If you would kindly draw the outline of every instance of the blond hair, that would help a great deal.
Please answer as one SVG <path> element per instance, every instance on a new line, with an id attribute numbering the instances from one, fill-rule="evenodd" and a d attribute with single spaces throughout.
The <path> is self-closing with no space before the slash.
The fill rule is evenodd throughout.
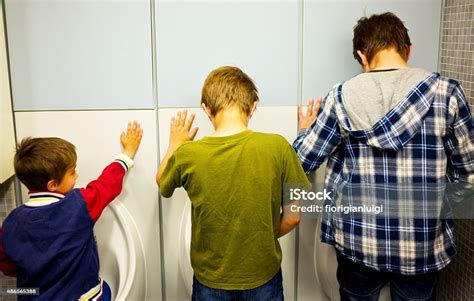
<path id="1" fill-rule="evenodd" d="M 259 101 L 258 92 L 255 84 L 253 80 L 239 68 L 230 66 L 223 66 L 211 71 L 206 79 L 202 89 L 201 104 L 205 104 L 209 108 L 212 115 L 214 116 L 220 111 L 232 105 L 238 105 L 242 112 L 248 115 L 250 114 L 254 103 Z"/>

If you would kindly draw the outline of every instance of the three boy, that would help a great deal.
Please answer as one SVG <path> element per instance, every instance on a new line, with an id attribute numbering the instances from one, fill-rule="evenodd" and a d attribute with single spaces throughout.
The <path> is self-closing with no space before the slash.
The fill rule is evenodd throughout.
<path id="1" fill-rule="evenodd" d="M 213 135 L 191 143 L 198 129 L 191 129 L 194 115 L 188 119 L 185 111 L 172 120 L 169 149 L 157 173 L 157 180 L 163 196 L 170 197 L 176 187 L 184 186 L 193 204 L 192 213 L 193 221 L 191 255 L 195 276 L 193 287 L 193 300 L 210 300 L 234 296 L 238 299 L 282 300 L 280 261 L 282 254 L 277 238 L 292 230 L 299 223 L 299 217 L 290 215 L 284 191 L 291 185 L 309 186 L 292 149 L 281 136 L 249 132 L 247 125 L 258 101 L 257 89 L 250 78 L 238 68 L 222 67 L 211 72 L 204 84 L 201 103 L 216 130 Z M 361 186 L 393 185 L 398 188 L 381 188 L 388 192 L 398 191 L 400 182 L 425 192 L 427 183 L 441 185 L 447 181 L 471 181 L 474 170 L 474 132 L 468 104 L 458 82 L 442 77 L 438 74 L 408 67 L 411 45 L 406 28 L 395 15 L 389 13 L 360 19 L 354 30 L 354 55 L 366 72 L 334 88 L 326 98 L 315 121 L 318 105 L 300 118 L 300 131 L 293 145 L 305 171 L 310 172 L 318 168 L 325 159 L 329 158 L 326 185 L 337 191 L 343 184 L 346 188 L 339 202 L 347 202 L 346 196 L 357 190 L 355 202 L 364 203 L 373 197 L 363 198 L 360 193 Z M 392 300 L 404 300 L 414 298 L 434 299 L 437 272 L 450 262 L 455 253 L 452 220 L 414 214 L 414 218 L 392 218 L 343 217 L 327 214 L 322 223 L 322 241 L 335 245 L 338 253 L 338 277 L 342 300 L 376 300 L 384 283 L 392 282 Z M 18 227 L 18 220 L 32 220 L 49 224 L 59 215 L 74 221 L 73 229 L 86 219 L 86 235 L 77 235 L 96 262 L 97 252 L 91 239 L 91 227 L 109 201 L 118 194 L 123 175 L 115 164 L 112 171 L 104 172 L 114 179 L 112 185 L 100 178 L 85 189 L 70 192 L 75 182 L 73 148 L 62 141 L 56 141 L 66 156 L 56 161 L 65 163 L 57 177 L 53 171 L 47 173 L 47 181 L 41 180 L 42 175 L 26 170 L 22 180 L 31 190 L 40 189 L 48 193 L 30 194 L 31 203 L 13 213 L 4 224 L 3 244 L 6 252 L 19 267 L 30 265 L 21 250 L 30 249 L 49 250 L 53 238 L 44 229 Z M 49 265 L 46 261 L 35 266 L 30 275 L 19 269 L 19 282 L 34 283 Z M 68 284 L 83 290 L 96 287 L 100 290 L 104 287 L 93 267 L 90 278 L 79 284 Z M 30 232 L 36 235 L 28 248 L 15 240 Z M 389 193 L 372 200 L 395 203 L 400 200 Z M 116 188 L 105 199 L 97 199 L 97 191 L 108 191 L 107 184 Z M 71 200 L 69 204 L 50 213 L 45 208 L 53 204 L 66 204 L 62 198 Z M 430 201 L 416 194 L 409 205 Z M 47 271 L 52 280 L 62 272 L 60 264 L 57 271 Z M 58 293 L 65 284 L 53 284 L 51 292 Z M 65 262 L 80 260 L 77 254 L 72 254 Z M 28 149 L 27 140 L 17 154 L 21 158 L 21 149 Z M 41 209 L 48 214 L 32 213 Z M 66 215 L 70 211 L 77 214 Z"/>

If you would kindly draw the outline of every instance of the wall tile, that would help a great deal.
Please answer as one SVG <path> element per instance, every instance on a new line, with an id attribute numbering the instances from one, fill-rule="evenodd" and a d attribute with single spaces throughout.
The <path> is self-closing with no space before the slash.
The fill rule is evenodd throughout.
<path id="1" fill-rule="evenodd" d="M 83 1 L 29 0 L 5 0 L 5 8 L 9 45 L 12 91 L 15 111 L 34 110 L 126 109 L 145 109 L 155 107 L 152 95 L 150 4 L 147 0 L 112 1 L 106 0 Z"/>
<path id="2" fill-rule="evenodd" d="M 298 1 L 167 1 L 157 0 L 156 5 L 157 37 L 158 89 L 158 104 L 160 108 L 199 107 L 201 88 L 208 73 L 215 68 L 224 65 L 233 65 L 240 68 L 255 80 L 260 93 L 261 104 L 279 106 L 297 104 L 298 84 L 298 28 L 299 24 Z"/>
<path id="3" fill-rule="evenodd" d="M 446 0 L 442 18 L 443 28 L 441 42 L 440 71 L 442 75 L 457 79 L 461 82 L 463 88 L 467 98 L 471 105 L 471 112 L 474 107 L 474 4 L 472 0 Z M 456 220 L 454 230 L 457 243 L 458 254 L 450 265 L 445 269 L 441 273 L 438 291 L 438 300 L 474 300 L 474 240 L 472 239 L 474 232 L 474 220 Z"/>
<path id="4" fill-rule="evenodd" d="M 375 0 L 354 0 L 350 1 L 342 0 L 311 0 L 304 2 L 303 56 L 304 60 L 303 73 L 303 100 L 326 95 L 333 85 L 346 80 L 362 72 L 362 68 L 352 55 L 352 47 L 353 28 L 359 18 L 377 13 L 391 11 L 401 18 L 405 23 L 409 31 L 411 41 L 414 46 L 412 55 L 409 62 L 410 66 L 436 71 L 438 62 L 439 35 L 441 8 L 441 0 L 428 0 L 410 1 L 388 0 L 383 1 Z"/>

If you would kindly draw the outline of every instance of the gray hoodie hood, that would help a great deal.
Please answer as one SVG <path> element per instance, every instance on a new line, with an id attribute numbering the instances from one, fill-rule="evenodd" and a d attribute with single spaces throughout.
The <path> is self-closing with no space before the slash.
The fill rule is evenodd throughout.
<path id="1" fill-rule="evenodd" d="M 338 118 L 341 122 L 343 130 L 358 139 L 373 147 L 386 150 L 397 150 L 403 147 L 418 131 L 432 103 L 439 79 L 439 74 L 431 73 L 421 69 L 404 69 L 398 70 L 360 74 L 339 86 L 337 112 Z"/>

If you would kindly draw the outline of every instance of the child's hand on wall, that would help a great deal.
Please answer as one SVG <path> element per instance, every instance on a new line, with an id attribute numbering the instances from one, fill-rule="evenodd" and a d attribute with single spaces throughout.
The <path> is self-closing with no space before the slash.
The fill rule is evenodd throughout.
<path id="1" fill-rule="evenodd" d="M 196 127 L 191 130 L 192 124 L 196 115 L 192 113 L 188 120 L 186 120 L 187 116 L 187 110 L 177 112 L 176 117 L 172 117 L 171 121 L 170 132 L 170 143 L 167 151 L 160 165 L 156 175 L 156 182 L 160 187 L 161 177 L 167 165 L 170 158 L 173 154 L 175 150 L 185 142 L 188 141 L 192 141 L 195 137 L 199 127 Z"/>
<path id="2" fill-rule="evenodd" d="M 298 105 L 298 130 L 305 129 L 309 128 L 315 120 L 316 120 L 319 108 L 323 98 L 319 98 L 315 104 L 313 99 L 310 100 L 307 109 L 306 115 L 304 115 L 302 109 L 302 104 Z"/>
<path id="3" fill-rule="evenodd" d="M 128 124 L 127 131 L 122 133 L 120 139 L 122 145 L 124 149 L 123 153 L 133 159 L 139 147 L 142 137 L 143 133 L 143 129 L 141 129 L 140 124 L 136 121 L 132 122 L 134 123 L 129 122 Z"/>
<path id="4" fill-rule="evenodd" d="M 188 120 L 186 120 L 187 116 L 187 111 L 185 110 L 183 111 L 179 111 L 176 116 L 171 119 L 170 138 L 170 148 L 176 149 L 182 144 L 187 141 L 192 141 L 195 137 L 199 127 L 196 127 L 191 130 L 192 124 L 196 115 L 192 113 Z"/>

